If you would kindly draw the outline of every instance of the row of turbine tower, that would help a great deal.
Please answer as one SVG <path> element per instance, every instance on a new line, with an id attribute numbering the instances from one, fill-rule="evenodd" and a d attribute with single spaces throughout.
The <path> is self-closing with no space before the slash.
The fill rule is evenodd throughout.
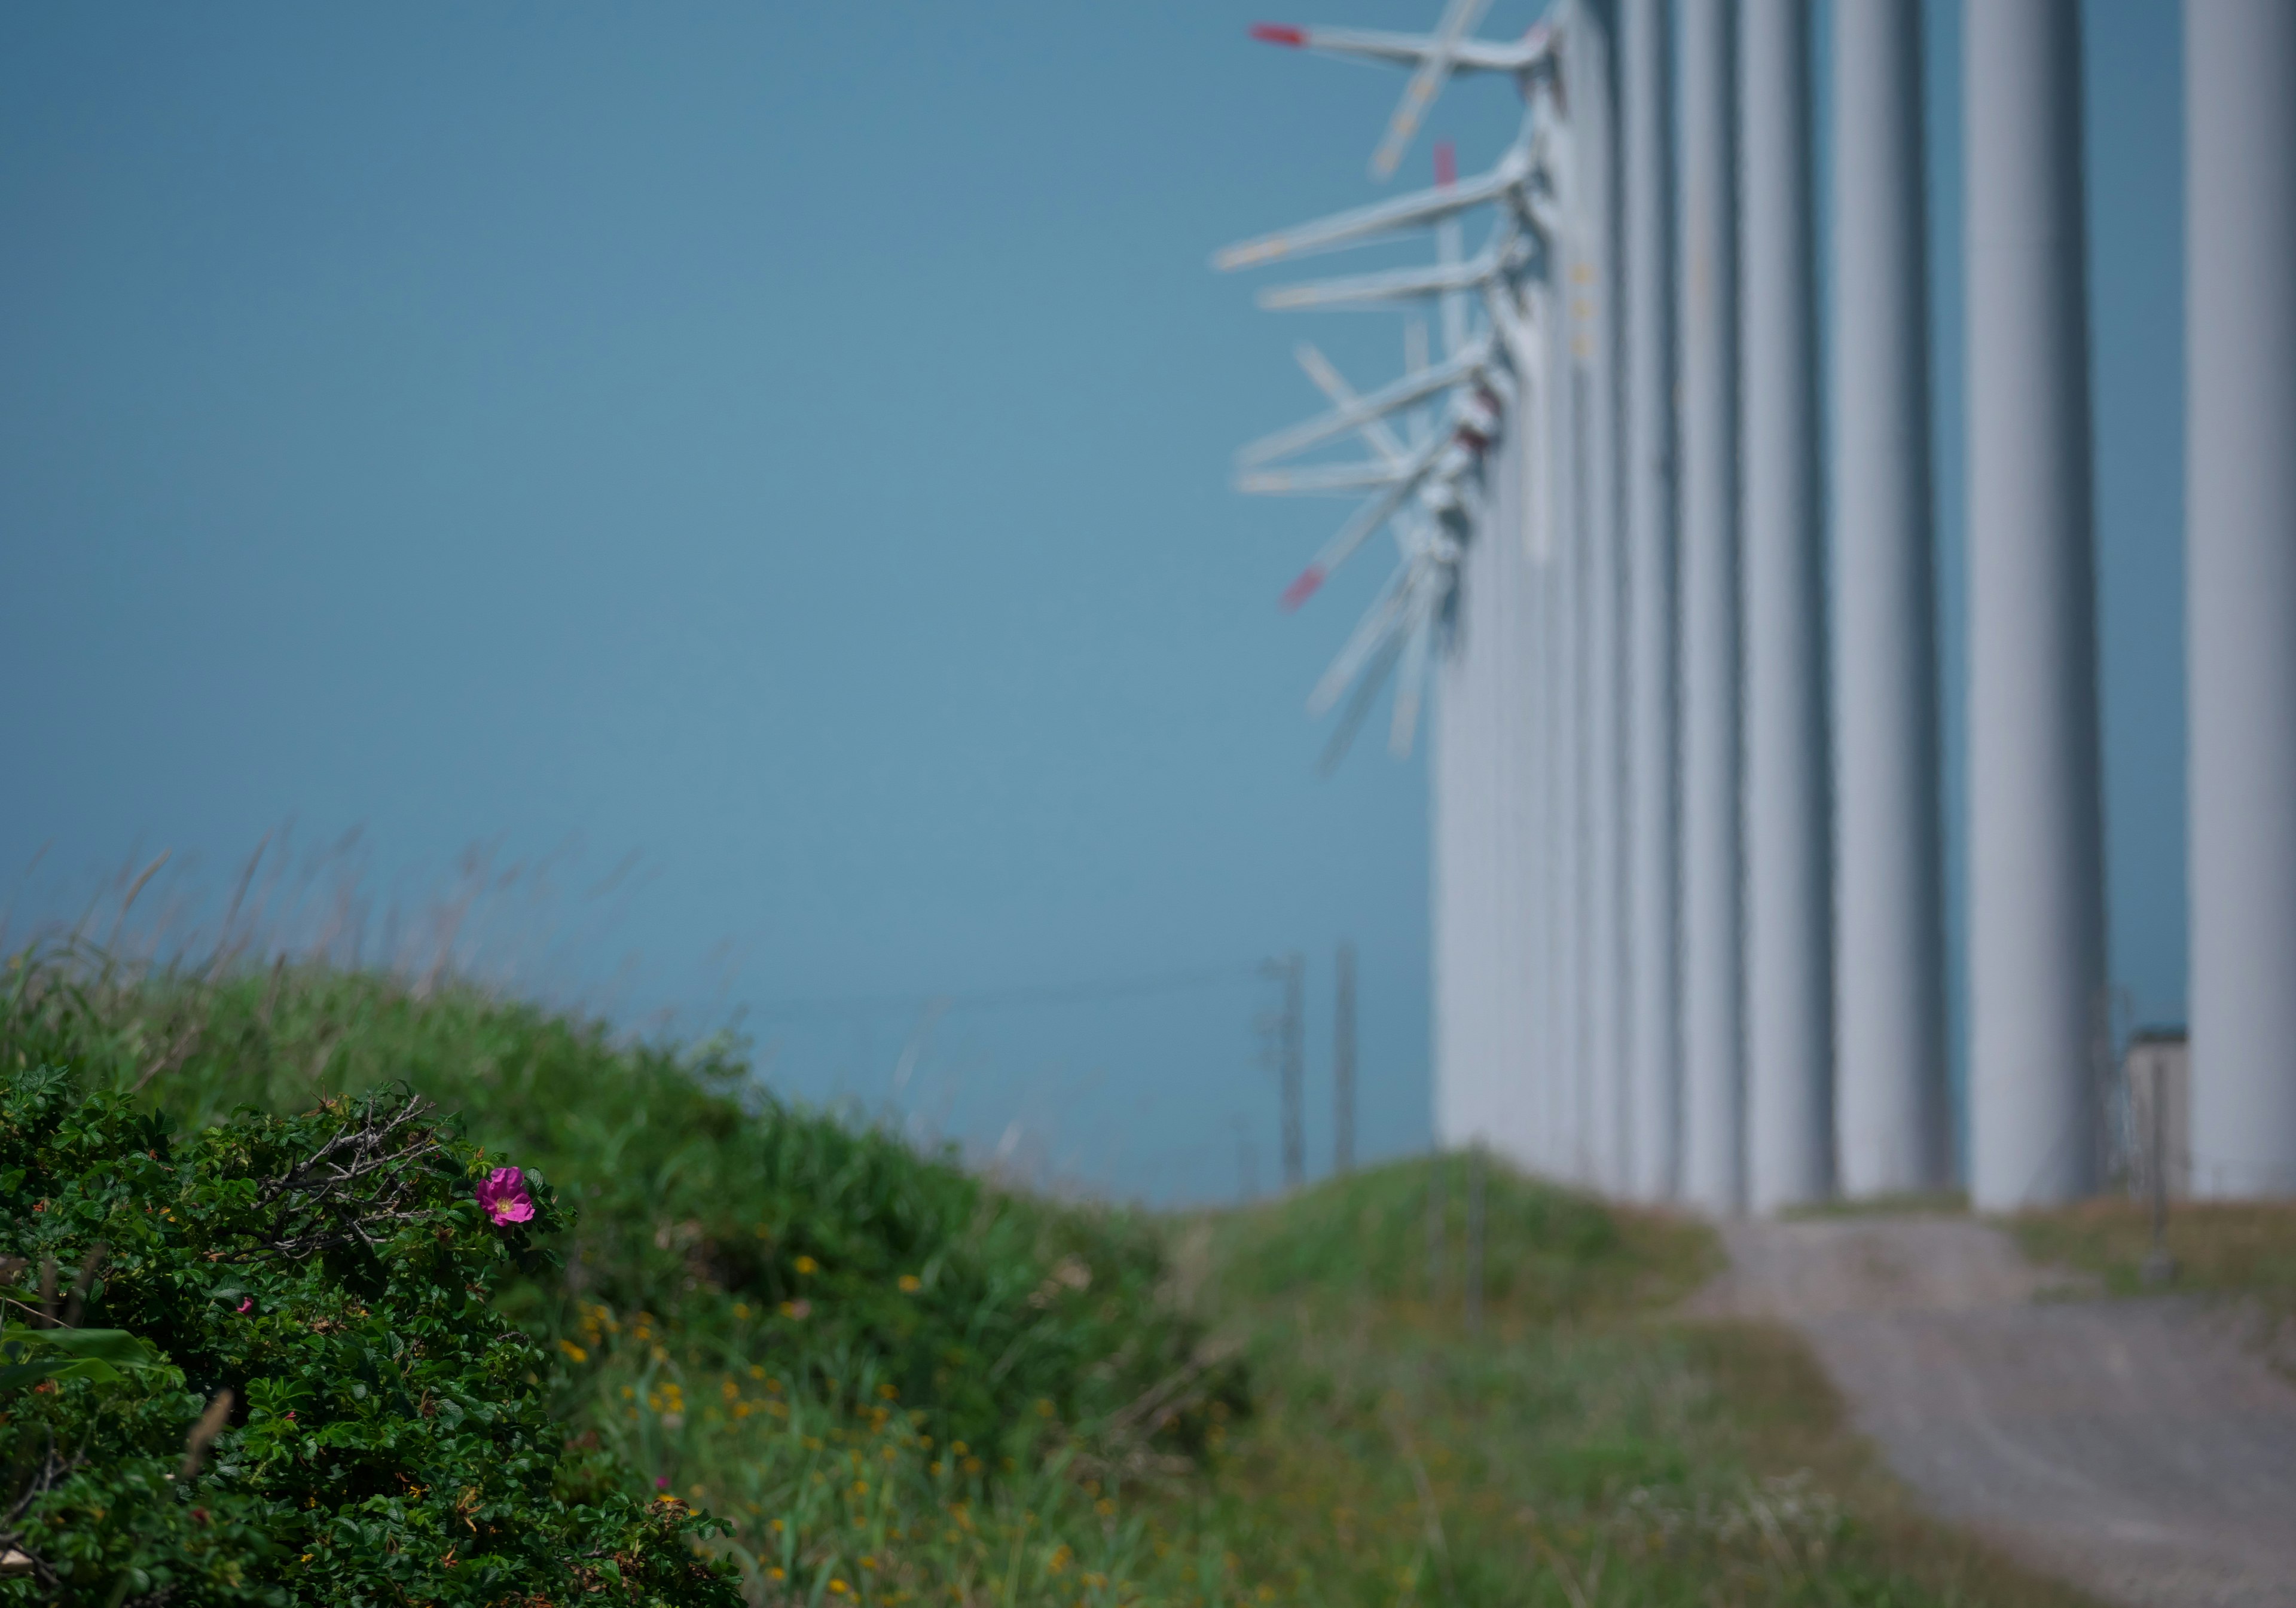
<path id="1" fill-rule="evenodd" d="M 1242 489 L 1366 496 L 1283 597 L 1294 608 L 1382 531 L 1395 544 L 1393 572 L 1309 699 L 1319 714 L 1344 700 L 1332 761 L 1392 680 L 1391 748 L 1406 753 L 1429 697 L 1436 1132 L 1616 1195 L 1730 1212 L 1966 1186 L 1980 1210 L 2063 1201 L 2099 1186 L 2109 1059 L 2078 0 L 1973 0 L 1964 8 L 1970 462 L 1968 1084 L 1957 1112 L 1948 1091 L 1920 0 L 1835 0 L 1831 26 L 1831 335 L 1822 386 L 1808 0 L 1560 0 L 1519 40 L 1477 37 L 1487 0 L 1450 0 L 1432 34 L 1259 26 L 1256 38 L 1411 69 L 1372 174 L 1391 175 L 1447 78 L 1499 76 L 1522 95 L 1521 131 L 1486 172 L 1461 178 L 1439 149 L 1435 187 L 1226 249 L 1224 270 L 1431 232 L 1433 262 L 1262 292 L 1280 310 L 1394 305 L 1408 312 L 1403 377 L 1358 393 L 1310 346 L 1299 354 L 1330 410 L 1243 449 Z M 2186 0 L 2193 1183 L 2215 1195 L 2296 1194 L 2296 6 L 2281 0 Z"/>

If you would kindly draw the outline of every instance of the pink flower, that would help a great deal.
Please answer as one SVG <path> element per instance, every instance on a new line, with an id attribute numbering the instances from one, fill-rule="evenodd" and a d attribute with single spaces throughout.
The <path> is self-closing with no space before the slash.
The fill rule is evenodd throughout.
<path id="1" fill-rule="evenodd" d="M 244 1315 L 250 1311 L 254 1304 L 251 1296 L 242 1300 L 235 1311 L 240 1315 Z"/>
<path id="2" fill-rule="evenodd" d="M 657 1476 L 655 1482 L 657 1490 L 668 1490 L 670 1482 L 667 1475 Z"/>
<path id="3" fill-rule="evenodd" d="M 526 1189 L 521 1169 L 514 1166 L 496 1169 L 475 1188 L 476 1198 L 496 1225 L 529 1221 L 534 1215 L 534 1207 Z"/>

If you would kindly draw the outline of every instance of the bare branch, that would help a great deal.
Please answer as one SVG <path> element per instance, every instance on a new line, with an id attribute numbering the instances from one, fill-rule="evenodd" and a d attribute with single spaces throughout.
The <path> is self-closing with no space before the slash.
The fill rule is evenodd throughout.
<path id="1" fill-rule="evenodd" d="M 356 1121 L 346 1124 L 309 1156 L 263 1184 L 257 1198 L 263 1206 L 278 1206 L 291 1229 L 260 1245 L 266 1251 L 298 1258 L 354 1243 L 378 1249 L 398 1225 L 421 1219 L 427 1212 L 417 1205 L 424 1163 L 445 1152 L 445 1139 L 431 1119 L 432 1106 L 412 1094 L 387 1111 L 371 1096 Z"/>

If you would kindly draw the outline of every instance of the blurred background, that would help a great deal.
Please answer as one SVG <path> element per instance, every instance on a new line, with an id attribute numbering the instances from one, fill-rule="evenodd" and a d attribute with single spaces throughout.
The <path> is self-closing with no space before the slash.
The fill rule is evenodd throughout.
<path id="1" fill-rule="evenodd" d="M 743 1031 L 775 1087 L 955 1139 L 1043 1182 L 1159 1202 L 1227 1197 L 1278 1179 L 1267 956 L 1305 954 L 1309 1171 L 1328 1169 L 1332 948 L 1360 951 L 1359 1155 L 1414 1150 L 1428 1140 L 1425 776 L 1368 740 L 1326 781 L 1301 699 L 1379 578 L 1356 566 L 1297 617 L 1275 600 L 1341 506 L 1247 502 L 1226 489 L 1233 447 L 1316 407 L 1284 353 L 1307 336 L 1361 381 L 1393 371 L 1400 334 L 1386 315 L 1285 323 L 1205 265 L 1214 245 L 1368 199 L 1362 165 L 1398 88 L 1392 77 L 1250 46 L 1256 7 L 1197 0 L 1159 6 L 201 7 L 15 8 L 0 18 L 0 664 L 12 696 L 0 840 L 10 945 L 81 918 L 168 851 L 135 910 L 146 943 L 237 921 L 416 971 L 444 959 L 639 1031 Z M 2180 29 L 2169 0 L 2095 0 L 2086 33 L 2111 958 L 2136 1021 L 2179 1022 L 2184 1003 Z M 1959 954 L 1963 474 L 1959 5 L 1927 7 L 1948 843 Z M 1432 120 L 1472 172 L 1504 146 L 1519 112 L 1505 86 L 1476 81 L 1445 96 Z M 1357 0 L 1300 20 L 1423 29 L 1433 6 Z M 1537 10 L 1500 4 L 1484 31 L 1519 30 Z"/>

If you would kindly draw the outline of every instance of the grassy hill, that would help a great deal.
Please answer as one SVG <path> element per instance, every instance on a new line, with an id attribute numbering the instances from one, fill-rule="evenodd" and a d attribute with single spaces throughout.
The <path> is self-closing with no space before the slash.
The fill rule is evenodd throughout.
<path id="1" fill-rule="evenodd" d="M 1669 1315 L 1716 1256 L 1710 1236 L 1690 1221 L 1618 1211 L 1489 1165 L 1482 1175 L 1480 1321 L 1467 1325 L 1468 1161 L 1380 1167 L 1246 1211 L 1158 1219 L 1010 1194 L 885 1134 L 781 1104 L 752 1084 L 734 1044 L 654 1045 L 460 985 L 421 993 L 391 978 L 289 966 L 215 980 L 125 975 L 86 962 L 14 964 L 0 1024 L 0 1077 L 47 1062 L 201 1129 L 239 1105 L 282 1114 L 399 1080 L 456 1115 L 467 1138 L 537 1175 L 575 1219 L 545 1261 L 500 1283 L 494 1304 L 552 1359 L 544 1389 L 586 1478 L 677 1498 L 727 1522 L 720 1547 L 757 1604 L 1388 1604 L 2071 1602 L 1906 1514 L 1847 1434 L 1824 1382 L 1792 1341 L 1768 1331 L 1685 1326 Z"/>

